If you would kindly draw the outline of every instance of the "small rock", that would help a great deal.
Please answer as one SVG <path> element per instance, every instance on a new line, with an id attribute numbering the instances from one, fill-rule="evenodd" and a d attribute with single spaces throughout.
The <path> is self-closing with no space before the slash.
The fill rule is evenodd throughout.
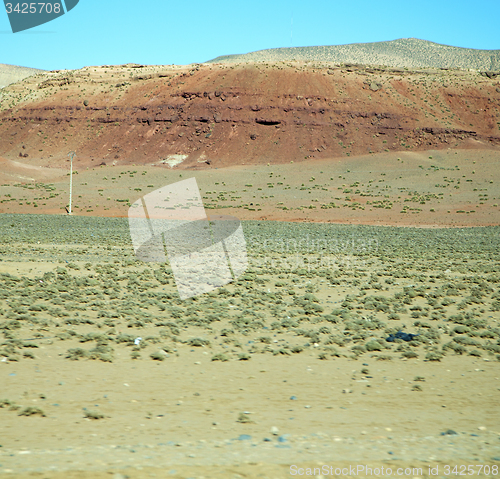
<path id="1" fill-rule="evenodd" d="M 457 435 L 458 433 L 453 430 L 449 429 L 446 431 L 441 433 L 441 435 Z"/>
<path id="2" fill-rule="evenodd" d="M 279 436 L 278 438 L 278 442 L 282 443 L 287 442 L 287 440 L 285 436 Z"/>
<path id="3" fill-rule="evenodd" d="M 296 396 L 292 396 L 291 395 L 290 400 L 297 400 L 297 397 Z"/>
<path id="4" fill-rule="evenodd" d="M 238 440 L 242 441 L 247 440 L 251 440 L 251 436 L 247 434 L 243 434 L 238 437 Z"/>
<path id="5" fill-rule="evenodd" d="M 275 436 L 279 434 L 279 429 L 277 427 L 273 426 L 270 431 L 271 433 L 271 434 L 275 435 Z"/>

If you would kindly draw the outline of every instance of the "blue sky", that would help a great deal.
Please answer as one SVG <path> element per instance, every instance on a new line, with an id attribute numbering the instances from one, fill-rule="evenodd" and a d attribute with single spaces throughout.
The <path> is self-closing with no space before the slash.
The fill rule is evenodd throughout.
<path id="1" fill-rule="evenodd" d="M 500 49 L 500 0 L 479 0 L 475 2 L 459 0 L 378 1 L 296 0 L 209 1 L 147 0 L 80 0 L 79 4 L 70 12 L 51 22 L 24 32 L 13 34 L 2 4 L 0 11 L 0 62 L 44 69 L 74 69 L 89 65 L 118 64 L 131 62 L 147 64 L 187 64 L 205 61 L 224 54 L 243 53 L 269 48 L 296 46 L 330 45 L 391 40 L 401 38 L 415 37 L 449 45 L 483 49 Z M 293 37 L 291 32 L 293 15 Z"/>

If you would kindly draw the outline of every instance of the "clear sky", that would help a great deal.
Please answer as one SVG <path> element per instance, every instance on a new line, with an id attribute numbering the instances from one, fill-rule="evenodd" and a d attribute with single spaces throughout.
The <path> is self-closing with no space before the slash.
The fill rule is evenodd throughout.
<path id="1" fill-rule="evenodd" d="M 206 61 L 220 55 L 249 52 L 269 48 L 299 46 L 331 45 L 392 40 L 413 37 L 455 46 L 483 49 L 500 49 L 500 0 L 421 0 L 410 2 L 403 0 L 264 0 L 240 1 L 118 0 L 81 0 L 74 9 L 53 21 L 24 32 L 12 34 L 5 9 L 0 6 L 0 63 L 47 69 L 73 69 L 91 65 L 134 63 L 151 64 L 187 64 Z"/>

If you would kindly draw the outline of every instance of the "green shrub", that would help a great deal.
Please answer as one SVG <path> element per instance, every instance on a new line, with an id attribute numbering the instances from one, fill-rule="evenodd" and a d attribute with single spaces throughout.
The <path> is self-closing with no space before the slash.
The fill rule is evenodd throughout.
<path id="1" fill-rule="evenodd" d="M 27 407 L 20 412 L 19 412 L 18 416 L 29 416 L 38 415 L 42 417 L 46 417 L 46 415 L 43 410 L 37 407 Z"/>
<path id="2" fill-rule="evenodd" d="M 212 362 L 213 361 L 223 361 L 221 362 L 229 361 L 229 359 L 227 355 L 223 353 L 218 353 L 211 357 Z"/>
<path id="3" fill-rule="evenodd" d="M 444 355 L 438 352 L 430 352 L 426 355 L 425 359 L 429 361 L 440 361 L 442 358 L 443 356 Z"/>
<path id="4" fill-rule="evenodd" d="M 91 411 L 85 411 L 84 417 L 90 419 L 96 420 L 103 419 L 105 416 L 103 414 Z"/>
<path id="5" fill-rule="evenodd" d="M 207 346 L 211 343 L 207 340 L 202 338 L 192 338 L 187 341 L 187 344 L 194 347 L 200 347 Z"/>
<path id="6" fill-rule="evenodd" d="M 246 413 L 240 413 L 238 416 L 237 422 L 245 424 L 246 423 L 254 423 Z"/>
<path id="7" fill-rule="evenodd" d="M 105 362 L 113 362 L 113 348 L 104 343 L 100 343 L 94 348 L 89 351 L 89 359 L 98 360 Z"/>
<path id="8" fill-rule="evenodd" d="M 371 352 L 372 351 L 380 351 L 384 348 L 383 347 L 379 342 L 375 340 L 368 341 L 365 345 L 366 350 Z"/>
<path id="9" fill-rule="evenodd" d="M 165 360 L 168 356 L 168 355 L 166 352 L 162 351 L 157 351 L 150 354 L 151 359 L 161 361 Z"/>
<path id="10" fill-rule="evenodd" d="M 70 350 L 69 348 L 65 357 L 72 360 L 78 360 L 83 358 L 87 358 L 90 356 L 89 355 L 88 351 L 82 348 L 71 348 Z"/>
<path id="11" fill-rule="evenodd" d="M 466 352 L 467 352 L 467 350 L 465 346 L 452 341 L 444 345 L 443 346 L 443 350 L 449 349 L 460 355 Z"/>

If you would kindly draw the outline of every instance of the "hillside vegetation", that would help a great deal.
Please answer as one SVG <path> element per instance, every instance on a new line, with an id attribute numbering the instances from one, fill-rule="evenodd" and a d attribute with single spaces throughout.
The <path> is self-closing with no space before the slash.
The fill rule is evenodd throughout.
<path id="1" fill-rule="evenodd" d="M 469 69 L 491 71 L 500 70 L 500 50 L 480 50 L 450 46 L 413 38 L 408 38 L 384 42 L 362 43 L 343 45 L 284 48 L 278 48 L 262 50 L 245 54 L 241 54 L 220 56 L 206 63 L 231 63 L 255 61 L 328 61 L 340 63 L 355 63 L 369 65 L 382 65 L 403 68 L 438 68 Z"/>

